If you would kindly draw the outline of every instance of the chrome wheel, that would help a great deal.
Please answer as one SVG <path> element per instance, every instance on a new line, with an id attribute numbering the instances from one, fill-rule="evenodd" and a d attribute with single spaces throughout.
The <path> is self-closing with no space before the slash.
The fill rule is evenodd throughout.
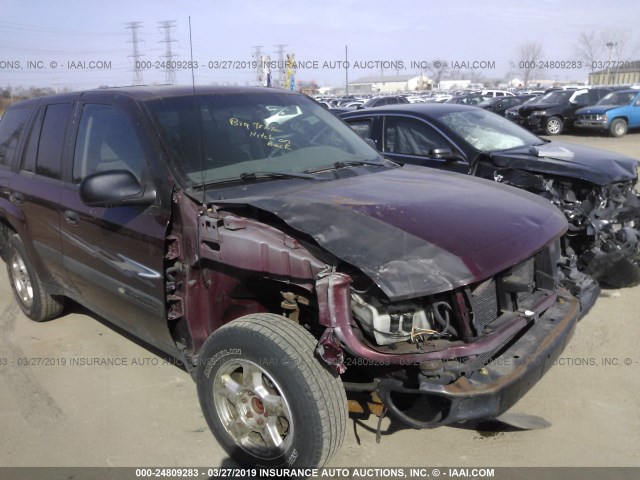
<path id="1" fill-rule="evenodd" d="M 551 117 L 547 122 L 546 129 L 548 134 L 552 135 L 556 135 L 560 133 L 562 129 L 563 125 L 563 123 L 560 119 L 556 117 Z"/>
<path id="2" fill-rule="evenodd" d="M 265 370 L 255 363 L 245 360 L 237 360 L 227 363 L 217 371 L 213 384 L 214 400 L 218 416 L 223 426 L 238 446 L 253 456 L 267 460 L 280 456 L 288 448 L 293 436 L 293 426 L 291 409 L 278 384 Z"/>
<path id="3" fill-rule="evenodd" d="M 33 287 L 31 281 L 27 268 L 24 261 L 20 255 L 15 252 L 10 261 L 11 280 L 12 279 L 16 294 L 25 307 L 29 308 L 32 306 L 34 297 Z"/>

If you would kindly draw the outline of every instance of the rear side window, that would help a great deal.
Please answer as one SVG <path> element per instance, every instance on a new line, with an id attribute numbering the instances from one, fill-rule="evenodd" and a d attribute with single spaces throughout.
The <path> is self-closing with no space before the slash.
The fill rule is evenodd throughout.
<path id="1" fill-rule="evenodd" d="M 38 143 L 35 168 L 36 174 L 52 178 L 59 179 L 61 172 L 61 162 L 67 124 L 71 108 L 71 103 L 47 105 L 45 112 Z M 36 135 L 32 132 L 26 154 L 28 159 L 29 155 L 35 147 L 31 144 L 36 141 Z"/>
<path id="2" fill-rule="evenodd" d="M 9 110 L 5 113 L 0 122 L 0 165 L 11 165 L 16 147 L 20 136 L 30 111 L 29 107 Z"/>

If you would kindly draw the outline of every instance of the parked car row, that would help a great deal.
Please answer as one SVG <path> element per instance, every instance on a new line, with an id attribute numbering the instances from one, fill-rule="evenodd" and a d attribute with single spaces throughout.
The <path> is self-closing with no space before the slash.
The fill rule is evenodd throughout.
<path id="1" fill-rule="evenodd" d="M 236 462 L 244 466 L 314 467 L 326 464 L 340 448 L 347 424 L 346 391 L 374 394 L 396 420 L 415 428 L 430 428 L 477 418 L 495 418 L 518 401 L 556 361 L 589 303 L 587 281 L 573 265 L 606 273 L 636 247 L 635 163 L 630 159 L 547 143 L 488 111 L 461 105 L 400 105 L 364 109 L 344 115 L 353 129 L 315 102 L 299 94 L 264 88 L 180 87 L 130 87 L 45 96 L 10 106 L 0 122 L 0 247 L 16 302 L 27 317 L 40 322 L 61 315 L 69 298 L 180 360 L 194 377 L 203 414 L 214 436 Z M 360 137 L 373 140 L 385 159 Z"/>
<path id="2" fill-rule="evenodd" d="M 557 135 L 563 132 L 568 128 L 585 129 L 607 132 L 612 136 L 617 137 L 625 135 L 629 128 L 640 127 L 640 90 L 621 87 L 596 87 L 563 90 L 555 89 L 550 91 L 534 103 L 523 104 L 520 108 L 514 108 L 506 112 L 506 118 L 533 131 L 540 131 L 548 135 Z"/>
<path id="3" fill-rule="evenodd" d="M 616 137 L 625 135 L 629 129 L 640 128 L 640 90 L 619 86 L 597 87 L 570 86 L 548 89 L 544 93 L 533 91 L 519 91 L 516 95 L 513 91 L 497 90 L 459 91 L 451 93 L 433 92 L 427 95 L 383 95 L 357 99 L 353 97 L 332 100 L 324 103 L 327 108 L 331 108 L 335 113 L 343 113 L 350 110 L 405 103 L 449 103 L 476 106 L 498 114 L 534 132 L 540 132 L 551 136 L 560 134 L 571 128 L 604 132 Z"/>

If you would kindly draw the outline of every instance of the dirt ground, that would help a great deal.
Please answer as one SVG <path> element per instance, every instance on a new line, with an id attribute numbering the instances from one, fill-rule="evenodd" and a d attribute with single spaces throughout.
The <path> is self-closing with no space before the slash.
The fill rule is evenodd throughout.
<path id="1" fill-rule="evenodd" d="M 41 324 L 29 321 L 15 305 L 3 267 L 0 273 L 0 466 L 218 466 L 228 463 L 227 456 L 212 437 L 200 411 L 195 385 L 188 374 L 122 335 L 77 306 L 59 319 Z M 351 419 L 342 451 L 332 461 L 332 466 L 447 466 L 451 467 L 482 466 L 640 466 L 640 308 L 640 287 L 605 291 L 590 313 L 579 323 L 575 336 L 556 366 L 510 411 L 544 418 L 551 426 L 531 431 L 478 431 L 463 425 L 422 431 L 407 429 L 384 420 L 382 440 L 378 445 L 375 440 L 376 417 L 363 422 Z M 593 136 L 563 136 L 559 139 L 617 151 L 640 159 L 640 132 L 618 139 Z M 81 365 L 95 360 L 126 359 L 127 366 Z"/>

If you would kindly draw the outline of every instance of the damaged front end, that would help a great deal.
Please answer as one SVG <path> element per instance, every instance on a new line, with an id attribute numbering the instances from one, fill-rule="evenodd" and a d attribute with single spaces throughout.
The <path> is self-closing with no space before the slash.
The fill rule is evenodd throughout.
<path id="1" fill-rule="evenodd" d="M 536 174 L 514 169 L 503 169 L 495 172 L 494 180 L 539 194 L 554 203 L 565 215 L 569 224 L 569 230 L 563 240 L 562 276 L 561 283 L 575 295 L 579 297 L 584 308 L 588 309 L 597 296 L 596 286 L 590 277 L 608 286 L 616 288 L 636 285 L 640 282 L 639 253 L 640 201 L 634 187 L 635 180 L 613 182 L 604 186 L 577 179 Z"/>
<path id="2" fill-rule="evenodd" d="M 325 271 L 316 283 L 321 323 L 326 329 L 318 344 L 318 354 L 346 378 L 357 378 L 356 382 L 345 382 L 347 390 L 375 392 L 393 417 L 415 428 L 430 428 L 466 420 L 497 417 L 519 400 L 552 365 L 570 338 L 579 315 L 579 302 L 566 291 L 556 287 L 559 244 L 555 242 L 538 254 L 486 280 L 452 291 L 404 301 L 387 301 L 374 284 L 362 289 L 361 281 L 343 273 Z"/>

